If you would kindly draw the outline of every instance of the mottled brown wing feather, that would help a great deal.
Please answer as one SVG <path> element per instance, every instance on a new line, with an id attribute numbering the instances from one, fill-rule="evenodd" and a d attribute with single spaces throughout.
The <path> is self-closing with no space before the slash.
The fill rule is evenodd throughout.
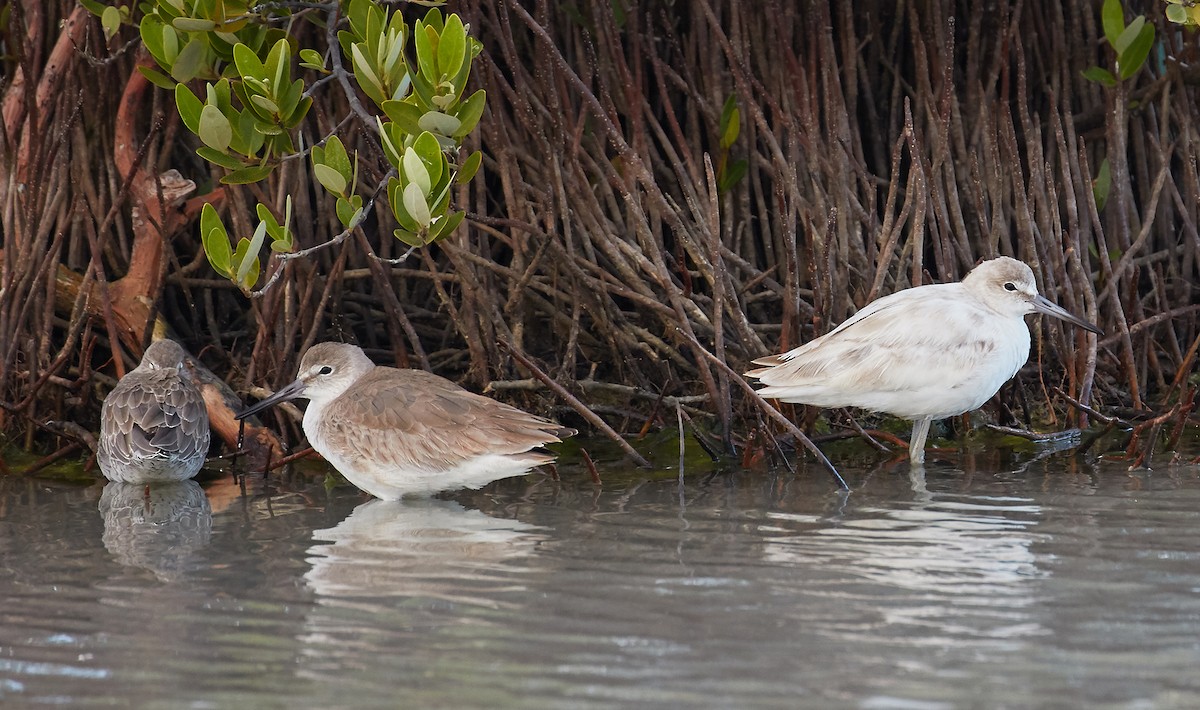
<path id="1" fill-rule="evenodd" d="M 321 425 L 323 438 L 360 457 L 367 451 L 372 459 L 400 468 L 438 469 L 450 467 L 484 454 L 519 454 L 545 444 L 560 441 L 560 436 L 575 433 L 553 422 L 468 391 L 442 378 L 423 371 L 376 367 L 325 409 Z"/>
<path id="2" fill-rule="evenodd" d="M 132 373 L 121 381 L 106 398 L 102 410 L 101 444 L 113 447 L 108 456 L 117 460 L 126 461 L 168 453 L 186 459 L 207 450 L 210 436 L 206 407 L 198 391 L 190 383 L 184 384 L 176 370 L 156 370 L 142 373 Z"/>

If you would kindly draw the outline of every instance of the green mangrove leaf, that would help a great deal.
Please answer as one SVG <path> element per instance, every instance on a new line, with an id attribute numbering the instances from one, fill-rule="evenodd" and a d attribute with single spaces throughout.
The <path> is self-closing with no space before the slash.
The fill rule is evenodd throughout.
<path id="1" fill-rule="evenodd" d="M 329 165 L 323 164 L 314 164 L 313 168 L 315 177 L 330 192 L 335 195 L 344 195 L 347 187 L 347 181 L 339 171 Z"/>
<path id="2" fill-rule="evenodd" d="M 401 241 L 406 244 L 413 247 L 421 247 L 425 245 L 425 242 L 413 232 L 403 229 L 396 229 L 394 232 L 394 236 Z"/>
<path id="3" fill-rule="evenodd" d="M 482 152 L 477 150 L 470 155 L 463 163 L 458 172 L 455 181 L 461 184 L 469 182 L 477 173 L 482 163 Z"/>
<path id="4" fill-rule="evenodd" d="M 204 106 L 191 90 L 183 84 L 176 84 L 174 89 L 177 108 L 184 125 L 194 134 L 199 134 L 200 117 Z"/>
<path id="5" fill-rule="evenodd" d="M 299 50 L 299 56 L 301 60 L 301 66 L 305 66 L 311 68 L 322 71 L 326 71 L 324 58 L 320 53 L 313 49 L 309 48 Z"/>
<path id="6" fill-rule="evenodd" d="M 225 152 L 216 150 L 207 146 L 202 146 L 196 150 L 196 154 L 208 161 L 226 168 L 230 170 L 239 170 L 246 167 L 242 161 L 236 157 Z"/>
<path id="7" fill-rule="evenodd" d="M 1123 30 L 1119 36 L 1113 46 L 1119 56 L 1124 53 L 1141 32 L 1145 24 L 1145 16 L 1138 16 L 1127 26 Z"/>
<path id="8" fill-rule="evenodd" d="M 462 222 L 465 217 L 465 212 L 458 211 L 456 212 L 451 212 L 438 220 L 438 222 L 430 231 L 431 242 L 445 238 L 451 235 Z"/>
<path id="9" fill-rule="evenodd" d="M 384 150 L 385 158 L 394 166 L 399 167 L 402 156 L 400 149 L 403 145 L 403 137 L 398 125 L 393 123 L 383 124 L 377 117 L 377 121 L 380 131 L 381 144 Z"/>
<path id="10" fill-rule="evenodd" d="M 459 107 L 455 114 L 461 123 L 458 129 L 450 134 L 453 138 L 462 138 L 469 134 L 477 125 L 485 108 L 486 94 L 484 90 L 480 89 L 475 92 L 465 101 Z"/>
<path id="11" fill-rule="evenodd" d="M 736 141 L 740 131 L 740 111 L 735 105 L 729 114 L 727 119 L 721 128 L 720 148 L 728 150 Z"/>
<path id="12" fill-rule="evenodd" d="M 442 158 L 442 152 L 441 147 L 434 135 L 427 131 L 423 131 L 413 142 L 412 147 L 417 153 L 425 164 L 432 169 L 434 165 L 440 162 Z M 434 175 L 431 170 L 431 178 L 434 183 L 439 179 L 439 175 Z"/>
<path id="13" fill-rule="evenodd" d="M 409 148 L 405 153 L 402 162 L 405 176 L 410 184 L 416 184 L 423 196 L 428 195 L 432 188 L 432 183 L 429 171 L 415 149 Z"/>
<path id="14" fill-rule="evenodd" d="M 457 74 L 464 60 L 466 53 L 466 35 L 462 21 L 457 14 L 451 14 L 446 21 L 439 40 L 437 50 L 437 59 L 438 71 L 444 76 L 453 76 Z"/>
<path id="15" fill-rule="evenodd" d="M 345 228 L 349 229 L 357 225 L 361 220 L 363 213 L 363 198 L 359 195 L 352 195 L 348 201 L 346 198 L 339 198 L 336 205 L 336 212 L 339 220 Z"/>
<path id="16" fill-rule="evenodd" d="M 383 84 L 359 47 L 356 43 L 352 48 L 351 56 L 356 78 L 364 91 L 373 100 L 380 104 L 385 100 Z"/>
<path id="17" fill-rule="evenodd" d="M 389 203 L 392 207 L 393 213 L 401 227 L 406 230 L 412 232 L 417 232 L 421 229 L 416 222 L 405 206 L 402 194 L 403 190 L 400 186 L 398 181 L 393 178 L 389 183 Z"/>
<path id="18" fill-rule="evenodd" d="M 172 20 L 172 26 L 180 31 L 187 32 L 206 32 L 215 29 L 216 23 L 209 19 L 185 17 L 179 17 Z"/>
<path id="19" fill-rule="evenodd" d="M 254 51 L 247 45 L 239 42 L 233 46 L 233 56 L 235 65 L 243 80 L 256 80 L 260 82 L 266 79 L 268 75 L 265 66 Z"/>
<path id="20" fill-rule="evenodd" d="M 1082 72 L 1083 77 L 1091 81 L 1096 82 L 1108 87 L 1115 86 L 1117 79 L 1112 73 L 1105 69 L 1098 66 L 1092 66 Z"/>
<path id="21" fill-rule="evenodd" d="M 158 45 L 162 47 L 163 58 L 165 59 L 165 68 L 170 70 L 179 54 L 179 36 L 172 26 L 166 25 L 161 25 L 161 41 Z"/>
<path id="22" fill-rule="evenodd" d="M 346 150 L 340 139 L 336 136 L 331 136 L 326 143 L 324 158 L 322 162 L 338 171 L 347 183 L 352 179 L 353 173 L 353 168 Z"/>
<path id="23" fill-rule="evenodd" d="M 204 69 L 207 47 L 204 41 L 198 36 L 192 38 L 179 53 L 171 67 L 171 76 L 180 82 L 186 83 L 196 77 Z"/>
<path id="24" fill-rule="evenodd" d="M 107 6 L 101 14 L 101 22 L 106 40 L 109 40 L 119 32 L 122 21 L 120 10 L 114 6 Z"/>
<path id="25" fill-rule="evenodd" d="M 80 5 L 93 14 L 101 17 L 108 7 L 108 6 L 96 0 L 79 0 Z"/>
<path id="26" fill-rule="evenodd" d="M 723 174 L 718 177 L 718 192 L 722 193 L 727 192 L 735 186 L 745 175 L 748 169 L 748 161 L 743 159 L 735 161 L 729 164 Z"/>
<path id="27" fill-rule="evenodd" d="M 249 184 L 257 182 L 269 176 L 273 169 L 274 165 L 261 165 L 243 168 L 230 172 L 220 179 L 223 184 Z"/>
<path id="28" fill-rule="evenodd" d="M 157 86 L 164 89 L 171 90 L 178 85 L 174 80 L 153 69 L 143 66 L 137 66 L 138 71 L 152 83 Z"/>
<path id="29" fill-rule="evenodd" d="M 202 241 L 205 252 L 210 264 L 217 273 L 227 277 L 231 274 L 230 267 L 230 261 L 232 253 L 227 232 L 212 203 L 206 203 L 202 209 L 200 224 Z"/>
<path id="30" fill-rule="evenodd" d="M 280 108 L 275 102 L 264 96 L 254 94 L 249 97 L 251 102 L 256 106 L 269 114 L 277 115 L 281 113 Z"/>
<path id="31" fill-rule="evenodd" d="M 1104 34 L 1111 47 L 1116 48 L 1118 39 L 1126 27 L 1124 21 L 1123 7 L 1120 0 L 1104 0 L 1101 17 Z"/>
<path id="32" fill-rule="evenodd" d="M 228 148 L 233 136 L 232 127 L 229 120 L 216 106 L 209 104 L 202 109 L 198 126 L 198 135 L 207 146 L 219 151 L 224 151 Z"/>
<path id="33" fill-rule="evenodd" d="M 420 120 L 423 114 L 419 108 L 405 101 L 387 100 L 380 106 L 390 120 L 398 125 L 405 133 L 413 135 L 419 134 L 423 130 L 420 126 Z"/>
<path id="34" fill-rule="evenodd" d="M 448 114 L 437 111 L 430 111 L 422 115 L 418 123 L 418 127 L 423 131 L 428 131 L 446 136 L 452 136 L 461 126 L 461 121 L 457 118 Z"/>
<path id="35" fill-rule="evenodd" d="M 428 82 L 432 83 L 436 81 L 436 52 L 437 31 L 419 20 L 415 24 L 413 36 L 416 48 L 419 72 Z"/>
<path id="36" fill-rule="evenodd" d="M 260 222 L 246 248 L 237 266 L 236 279 L 238 283 L 245 284 L 245 288 L 252 288 L 257 278 L 257 255 L 265 240 L 266 234 L 266 227 L 264 223 Z M 252 269 L 256 272 L 253 279 L 246 279 Z M 242 252 L 241 245 L 247 241 L 243 238 L 239 243 L 238 251 Z"/>
<path id="37" fill-rule="evenodd" d="M 1141 69 L 1153 46 L 1155 38 L 1155 31 L 1153 25 L 1144 24 L 1138 34 L 1119 56 L 1117 61 L 1118 69 L 1121 79 L 1128 79 Z"/>
<path id="38" fill-rule="evenodd" d="M 431 220 L 430 209 L 425 194 L 417 183 L 411 182 L 404 187 L 403 198 L 404 207 L 412 217 L 416 224 L 423 228 L 428 226 Z"/>

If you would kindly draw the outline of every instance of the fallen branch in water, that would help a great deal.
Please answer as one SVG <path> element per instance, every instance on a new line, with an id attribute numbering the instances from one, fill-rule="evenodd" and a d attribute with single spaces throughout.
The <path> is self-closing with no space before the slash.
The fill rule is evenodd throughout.
<path id="1" fill-rule="evenodd" d="M 1022 438 L 1036 442 L 1056 442 L 1081 437 L 1082 430 L 1075 428 L 1054 432 L 1046 433 L 1036 432 L 1024 429 L 993 424 L 988 424 L 987 428 L 993 431 Z"/>

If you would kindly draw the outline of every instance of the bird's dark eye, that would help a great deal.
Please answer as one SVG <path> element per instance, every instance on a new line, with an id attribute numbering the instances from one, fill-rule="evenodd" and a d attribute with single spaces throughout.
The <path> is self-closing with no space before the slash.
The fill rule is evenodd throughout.
<path id="1" fill-rule="evenodd" d="M 323 375 L 327 375 L 333 373 L 333 368 L 329 366 L 323 366 L 318 369 L 318 374 Z"/>
<path id="2" fill-rule="evenodd" d="M 1006 282 L 1003 286 L 1006 290 L 1012 292 L 1017 290 L 1016 285 L 1012 282 Z"/>

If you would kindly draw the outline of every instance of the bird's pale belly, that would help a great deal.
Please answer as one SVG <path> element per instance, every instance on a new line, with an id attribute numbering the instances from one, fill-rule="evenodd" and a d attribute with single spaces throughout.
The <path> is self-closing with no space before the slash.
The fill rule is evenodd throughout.
<path id="1" fill-rule="evenodd" d="M 953 416 L 979 408 L 994 396 L 1003 384 L 1013 377 L 1027 358 L 1028 352 L 1015 347 L 1015 351 L 1004 356 L 980 362 L 971 368 L 944 368 L 939 371 L 935 370 L 933 381 L 919 388 L 900 388 L 894 391 L 878 393 L 877 401 L 858 405 L 913 420 L 928 417 L 938 419 Z"/>

